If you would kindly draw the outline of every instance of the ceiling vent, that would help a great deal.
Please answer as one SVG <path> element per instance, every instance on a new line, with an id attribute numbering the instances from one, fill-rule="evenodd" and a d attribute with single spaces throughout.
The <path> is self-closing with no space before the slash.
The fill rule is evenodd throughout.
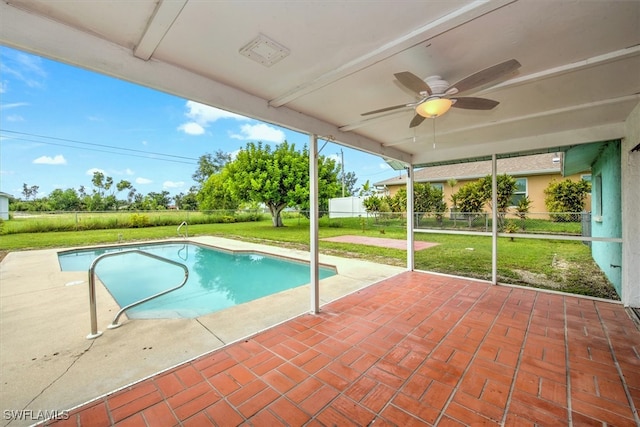
<path id="1" fill-rule="evenodd" d="M 238 51 L 241 53 L 241 54 L 267 67 L 269 67 L 278 62 L 290 54 L 290 50 L 261 34 Z"/>

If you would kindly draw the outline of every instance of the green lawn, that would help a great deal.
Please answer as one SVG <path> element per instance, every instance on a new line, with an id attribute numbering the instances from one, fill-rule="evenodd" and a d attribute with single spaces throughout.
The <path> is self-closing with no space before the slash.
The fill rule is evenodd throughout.
<path id="1" fill-rule="evenodd" d="M 592 260 L 588 247 L 579 242 L 571 241 L 500 238 L 498 244 L 498 273 L 500 282 L 528 285 L 606 298 L 618 299 L 613 288 Z M 438 243 L 435 247 L 415 252 L 415 264 L 417 269 L 491 280 L 491 237 L 416 233 L 415 239 Z M 139 241 L 177 237 L 176 225 L 139 228 L 116 228 L 105 230 L 92 230 L 5 234 L 0 237 L 0 251 L 7 251 L 92 245 L 110 243 Z M 308 250 L 310 233 L 308 220 L 302 216 L 293 215 L 284 218 L 285 227 L 274 228 L 269 217 L 256 222 L 202 224 L 190 224 L 187 229 L 190 236 L 211 235 Z M 402 220 L 377 221 L 373 219 L 330 219 L 323 217 L 320 221 L 320 238 L 351 234 L 385 238 L 406 239 L 406 232 Z M 392 265 L 402 266 L 406 264 L 406 251 L 382 247 L 320 241 L 320 252 L 341 256 L 361 258 Z M 5 227 L 15 220 L 5 221 Z"/>

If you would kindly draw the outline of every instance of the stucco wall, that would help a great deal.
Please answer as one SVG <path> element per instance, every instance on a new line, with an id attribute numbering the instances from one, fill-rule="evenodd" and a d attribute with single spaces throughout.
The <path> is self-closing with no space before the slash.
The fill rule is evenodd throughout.
<path id="1" fill-rule="evenodd" d="M 609 142 L 592 167 L 592 198 L 594 207 L 592 218 L 592 237 L 618 238 L 622 235 L 621 204 L 620 196 L 621 192 L 620 143 L 616 142 Z M 601 269 L 614 286 L 618 294 L 622 295 L 621 267 L 622 261 L 622 247 L 621 243 L 593 241 L 592 246 L 592 256 Z M 596 207 L 598 198 L 602 201 L 601 208 Z M 601 186 L 596 185 L 596 180 L 601 177 Z"/>
<path id="2" fill-rule="evenodd" d="M 621 151 L 622 209 L 622 236 L 623 240 L 622 277 L 622 301 L 627 306 L 640 307 L 640 221 L 638 217 L 640 213 L 640 191 L 638 187 L 640 180 L 640 151 L 630 152 L 633 148 L 640 144 L 640 102 L 628 117 L 625 124 L 625 137 L 622 141 Z"/>

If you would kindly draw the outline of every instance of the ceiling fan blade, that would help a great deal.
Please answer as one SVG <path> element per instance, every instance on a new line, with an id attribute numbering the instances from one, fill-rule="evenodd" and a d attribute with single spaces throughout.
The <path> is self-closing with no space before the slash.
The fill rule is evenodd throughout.
<path id="1" fill-rule="evenodd" d="M 383 108 L 363 113 L 360 115 L 365 116 L 393 110 L 402 108 L 410 106 L 411 105 L 405 104 L 400 104 L 402 105 L 397 105 Z"/>
<path id="2" fill-rule="evenodd" d="M 425 117 L 421 116 L 418 114 L 417 113 L 411 121 L 409 127 L 412 128 L 416 127 L 422 123 L 425 119 Z"/>
<path id="3" fill-rule="evenodd" d="M 431 89 L 427 83 L 411 72 L 406 71 L 404 72 L 395 73 L 394 75 L 399 82 L 404 86 L 409 89 L 419 94 L 425 92 L 429 95 L 433 94 L 432 93 Z"/>
<path id="4" fill-rule="evenodd" d="M 454 107 L 463 109 L 480 110 L 490 110 L 496 107 L 500 102 L 493 100 L 484 98 L 472 97 L 460 97 L 451 99 L 456 101 L 451 105 Z"/>
<path id="5" fill-rule="evenodd" d="M 473 74 L 463 79 L 452 85 L 447 89 L 456 88 L 460 92 L 464 92 L 483 85 L 513 72 L 518 69 L 521 65 L 517 60 L 512 59 L 487 68 Z"/>

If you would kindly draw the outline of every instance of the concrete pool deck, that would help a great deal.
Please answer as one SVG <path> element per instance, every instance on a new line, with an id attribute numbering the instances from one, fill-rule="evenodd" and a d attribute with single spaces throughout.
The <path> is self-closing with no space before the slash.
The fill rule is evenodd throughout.
<path id="1" fill-rule="evenodd" d="M 112 330 L 106 328 L 120 307 L 100 283 L 97 287 L 98 326 L 104 335 L 94 340 L 85 339 L 90 330 L 87 272 L 61 272 L 56 254 L 63 249 L 10 252 L 0 264 L 0 405 L 3 411 L 31 411 L 34 416 L 40 411 L 60 411 L 68 409 L 223 346 L 310 311 L 310 293 L 307 285 L 194 319 L 149 319 L 121 320 L 122 327 Z M 320 263 L 337 267 L 338 275 L 320 281 L 321 305 L 405 271 L 403 268 L 320 254 Z M 230 250 L 253 250 L 305 261 L 310 260 L 307 252 L 213 237 L 195 237 L 187 240 Z M 16 426 L 29 424 L 39 419 L 9 421 L 4 417 L 2 425 Z"/>

